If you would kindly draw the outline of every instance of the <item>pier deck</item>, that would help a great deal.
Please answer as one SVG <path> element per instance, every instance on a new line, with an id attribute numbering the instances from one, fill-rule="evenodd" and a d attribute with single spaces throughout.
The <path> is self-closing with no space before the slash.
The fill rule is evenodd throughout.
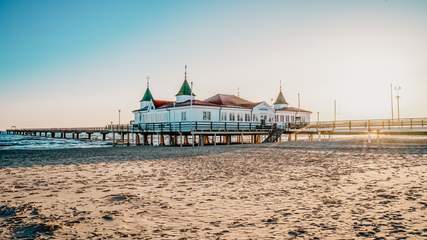
<path id="1" fill-rule="evenodd" d="M 5 133 L 10 134 L 30 135 L 35 136 L 68 138 L 85 140 L 91 140 L 93 135 L 97 134 L 101 136 L 103 141 L 111 141 L 115 144 L 119 143 L 129 145 L 133 143 L 137 145 L 174 145 L 178 146 L 189 145 L 208 145 L 242 143 L 251 143 L 274 142 L 280 141 L 283 135 L 288 135 L 288 140 L 297 139 L 297 135 L 308 135 L 311 141 L 314 135 L 348 135 L 369 134 L 400 135 L 427 135 L 427 118 L 406 118 L 397 120 L 385 119 L 355 120 L 329 121 L 323 121 L 313 122 L 309 124 L 263 124 L 252 122 L 213 122 L 209 121 L 187 122 L 148 123 L 136 125 L 110 125 L 103 127 L 65 128 L 40 128 L 18 129 L 7 129 Z"/>

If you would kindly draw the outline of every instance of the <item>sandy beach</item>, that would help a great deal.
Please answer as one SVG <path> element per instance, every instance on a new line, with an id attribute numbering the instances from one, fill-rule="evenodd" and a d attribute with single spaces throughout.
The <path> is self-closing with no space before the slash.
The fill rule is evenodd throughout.
<path id="1" fill-rule="evenodd" d="M 343 141 L 330 142 L 286 142 L 274 144 L 192 147 L 131 147 L 26 151 L 0 151 L 0 239 L 18 238 L 89 239 L 327 239 L 427 239 L 427 141 L 384 140 L 369 144 L 364 140 Z"/>

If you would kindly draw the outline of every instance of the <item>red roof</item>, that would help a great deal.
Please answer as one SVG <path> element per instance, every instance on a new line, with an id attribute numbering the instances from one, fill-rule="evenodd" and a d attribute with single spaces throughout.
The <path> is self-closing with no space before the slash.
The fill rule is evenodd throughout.
<path id="1" fill-rule="evenodd" d="M 201 100 L 192 100 L 192 102 L 189 100 L 182 102 L 170 102 L 167 104 L 163 105 L 160 107 L 158 108 L 165 108 L 178 107 L 194 105 L 201 106 L 218 106 L 218 105 L 208 102 Z"/>
<path id="2" fill-rule="evenodd" d="M 153 100 L 153 103 L 156 108 L 159 108 L 166 105 L 173 103 L 172 101 L 164 100 Z"/>
<path id="3" fill-rule="evenodd" d="M 304 112 L 311 113 L 311 111 L 305 110 L 300 108 L 292 107 L 282 107 L 284 108 L 276 109 L 276 111 L 283 111 L 298 112 Z"/>
<path id="4" fill-rule="evenodd" d="M 221 94 L 217 94 L 205 100 L 207 102 L 215 104 L 220 106 L 239 107 L 248 108 L 252 108 L 258 104 L 254 103 L 247 100 L 234 95 Z"/>

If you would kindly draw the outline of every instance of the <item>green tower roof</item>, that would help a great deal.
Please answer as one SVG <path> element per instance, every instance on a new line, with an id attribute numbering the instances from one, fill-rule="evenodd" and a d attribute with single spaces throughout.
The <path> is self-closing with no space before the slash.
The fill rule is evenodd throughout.
<path id="1" fill-rule="evenodd" d="M 142 99 L 140 100 L 143 101 L 149 101 L 153 100 L 153 97 L 149 88 L 148 86 L 147 88 Z"/>
<path id="2" fill-rule="evenodd" d="M 196 94 L 192 93 L 191 88 L 187 80 L 184 80 L 184 81 L 179 91 L 176 95 L 176 96 L 187 95 L 191 95 L 191 93 L 194 97 L 195 95 Z"/>
<path id="3" fill-rule="evenodd" d="M 273 103 L 276 104 L 288 104 L 281 90 L 280 90 L 279 94 L 275 102 Z"/>

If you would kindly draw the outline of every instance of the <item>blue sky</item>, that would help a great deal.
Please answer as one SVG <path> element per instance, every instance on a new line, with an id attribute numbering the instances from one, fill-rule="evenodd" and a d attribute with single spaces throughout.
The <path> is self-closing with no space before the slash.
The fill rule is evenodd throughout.
<path id="1" fill-rule="evenodd" d="M 30 126 L 52 126 L 52 121 L 61 126 L 100 125 L 116 118 L 115 111 L 120 108 L 125 113 L 124 118 L 131 119 L 131 110 L 135 109 L 144 90 L 146 75 L 151 75 L 153 95 L 159 98 L 172 99 L 182 80 L 183 65 L 188 64 L 190 69 L 189 75 L 195 83 L 195 91 L 202 100 L 218 92 L 235 93 L 239 87 L 241 95 L 251 100 L 264 100 L 268 102 L 277 95 L 279 81 L 283 81 L 286 97 L 295 105 L 297 93 L 301 92 L 304 107 L 321 113 L 323 119 L 332 119 L 332 101 L 337 98 L 340 119 L 389 117 L 388 94 L 387 86 L 391 83 L 402 86 L 402 116 L 427 116 L 426 107 L 415 103 L 426 102 L 427 76 L 427 1 L 168 1 L 58 1 L 0 0 L 0 107 L 10 114 L 0 117 L 0 129 L 11 125 Z"/>
<path id="2" fill-rule="evenodd" d="M 98 0 L 90 1 L 27 1 L 20 0 L 16 1 L 0 1 L 0 25 L 2 33 L 0 39 L 1 53 L 1 72 L 3 76 L 13 76 L 17 74 L 28 74 L 39 69 L 51 68 L 64 63 L 76 61 L 80 58 L 93 55 L 100 51 L 105 51 L 123 39 L 129 38 L 141 31 L 150 32 L 166 18 L 180 9 L 179 5 L 173 9 L 162 3 L 155 1 L 148 3 L 141 1 L 128 1 L 124 4 L 118 4 L 119 1 Z M 161 19 L 155 18 L 160 15 Z"/>

